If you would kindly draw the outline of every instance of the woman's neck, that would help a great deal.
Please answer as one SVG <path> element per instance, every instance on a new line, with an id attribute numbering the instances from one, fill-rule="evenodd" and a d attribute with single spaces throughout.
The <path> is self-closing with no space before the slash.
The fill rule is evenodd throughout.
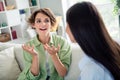
<path id="1" fill-rule="evenodd" d="M 44 44 L 49 43 L 50 39 L 50 34 L 42 36 L 40 34 L 38 37 L 40 42 Z"/>

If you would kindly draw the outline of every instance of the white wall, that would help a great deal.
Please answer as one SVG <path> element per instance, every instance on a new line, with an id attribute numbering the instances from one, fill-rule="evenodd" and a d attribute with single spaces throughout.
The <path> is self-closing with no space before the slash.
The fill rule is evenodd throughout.
<path id="1" fill-rule="evenodd" d="M 63 13 L 61 2 L 61 0 L 40 0 L 40 7 L 43 8 L 48 8 L 52 9 L 52 10 L 54 13 L 59 15 Z"/>

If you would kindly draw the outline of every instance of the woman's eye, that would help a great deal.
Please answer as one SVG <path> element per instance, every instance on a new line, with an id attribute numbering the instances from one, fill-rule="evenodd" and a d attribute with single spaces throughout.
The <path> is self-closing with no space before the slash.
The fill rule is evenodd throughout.
<path id="1" fill-rule="evenodd" d="M 38 20 L 37 23 L 40 23 L 42 21 Z"/>
<path id="2" fill-rule="evenodd" d="M 50 22 L 47 18 L 45 21 L 46 22 Z"/>
<path id="3" fill-rule="evenodd" d="M 41 20 L 37 20 L 34 22 L 39 23 L 41 22 Z"/>

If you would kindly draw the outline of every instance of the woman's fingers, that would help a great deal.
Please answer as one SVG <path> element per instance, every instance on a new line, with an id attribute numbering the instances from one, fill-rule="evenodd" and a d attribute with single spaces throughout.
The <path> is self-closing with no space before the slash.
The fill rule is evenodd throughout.
<path id="1" fill-rule="evenodd" d="M 59 43 L 57 49 L 59 52 L 60 48 L 60 44 Z"/>
<path id="2" fill-rule="evenodd" d="M 59 49 L 60 49 L 60 45 L 58 43 L 58 47 L 56 47 L 53 45 L 51 45 L 51 48 L 47 43 L 46 45 L 45 43 L 44 48 L 49 52 L 47 53 L 54 54 L 58 53 Z"/>
<path id="3" fill-rule="evenodd" d="M 26 51 L 30 53 L 31 55 L 35 55 L 38 54 L 34 49 L 34 48 L 33 44 L 31 47 L 29 44 L 25 45 L 26 44 L 22 45 L 22 48 Z"/>

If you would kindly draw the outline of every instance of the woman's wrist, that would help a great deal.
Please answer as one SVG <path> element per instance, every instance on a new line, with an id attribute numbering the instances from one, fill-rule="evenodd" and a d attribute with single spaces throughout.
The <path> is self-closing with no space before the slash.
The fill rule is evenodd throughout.
<path id="1" fill-rule="evenodd" d="M 53 55 L 51 55 L 51 58 L 54 59 L 58 58 L 58 54 L 57 53 Z"/>
<path id="2" fill-rule="evenodd" d="M 32 55 L 33 60 L 34 58 L 38 58 L 38 54 L 33 54 L 35 55 Z"/>

